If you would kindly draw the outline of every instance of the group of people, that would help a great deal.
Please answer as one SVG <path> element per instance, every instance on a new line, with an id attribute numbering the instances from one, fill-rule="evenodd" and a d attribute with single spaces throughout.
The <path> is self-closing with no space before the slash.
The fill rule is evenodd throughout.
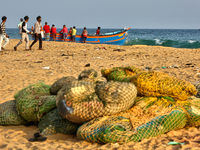
<path id="1" fill-rule="evenodd" d="M 30 32 L 27 28 L 27 22 L 29 21 L 29 17 L 27 16 L 24 17 L 24 22 L 22 18 L 20 20 L 20 24 L 19 22 L 18 27 L 20 30 L 19 32 L 21 36 L 21 40 L 19 42 L 14 48 L 15 52 L 16 51 L 18 46 L 22 44 L 24 41 L 26 42 L 25 49 L 27 51 L 31 50 L 32 46 L 39 40 L 39 50 L 43 50 L 42 47 L 42 38 L 41 31 L 42 27 L 41 20 L 41 16 L 39 16 L 35 19 L 38 21 L 34 24 L 34 27 Z M 6 33 L 6 28 L 5 23 L 8 17 L 4 16 L 2 17 L 2 21 L 0 25 L 0 51 L 4 49 L 4 48 L 9 42 L 9 37 Z M 65 24 L 64 26 L 63 24 L 63 28 L 60 32 L 58 32 L 63 34 L 63 40 L 66 41 L 69 34 L 72 42 L 76 42 L 76 33 L 77 31 L 75 26 L 72 28 L 71 26 L 69 31 L 68 33 L 68 29 Z M 50 27 L 47 23 L 46 21 L 45 24 L 43 27 L 43 28 L 45 32 L 45 40 L 48 41 L 50 40 L 50 34 L 51 32 L 54 42 L 56 39 L 57 30 L 56 28 L 54 24 L 53 24 L 51 28 Z M 82 32 L 82 34 L 83 42 L 86 43 L 88 32 L 85 26 L 84 29 Z M 29 45 L 29 38 L 28 34 L 33 34 L 34 38 L 34 40 L 30 46 Z M 98 27 L 96 31 L 96 35 L 100 35 L 100 27 Z M 3 45 L 2 44 L 3 40 L 5 41 Z"/>
<path id="2" fill-rule="evenodd" d="M 74 42 L 76 42 L 76 33 L 77 31 L 75 26 L 72 28 L 71 26 L 69 31 L 68 33 L 68 29 L 65 24 L 64 26 L 63 24 L 63 29 L 58 33 L 62 33 L 63 35 L 63 39 L 66 43 L 68 35 L 71 37 L 71 41 Z M 46 21 L 45 24 L 43 28 L 45 32 L 45 40 L 48 41 L 50 40 L 50 34 L 51 32 L 54 42 L 56 39 L 57 30 L 56 28 L 54 24 L 53 24 L 51 28 L 50 27 L 47 23 Z M 88 32 L 85 26 L 84 29 L 82 32 L 82 34 L 83 42 L 86 43 L 86 39 L 87 39 Z M 96 35 L 100 35 L 100 29 L 102 28 L 98 27 L 96 31 Z"/>
<path id="3" fill-rule="evenodd" d="M 15 52 L 16 51 L 18 46 L 21 45 L 25 40 L 26 42 L 25 50 L 27 51 L 31 50 L 32 46 L 39 40 L 39 50 L 43 50 L 42 47 L 42 43 L 41 28 L 41 16 L 39 16 L 35 19 L 38 21 L 34 24 L 34 37 L 35 39 L 29 47 L 29 38 L 28 34 L 32 34 L 32 31 L 29 31 L 27 28 L 27 22 L 29 21 L 29 17 L 27 16 L 24 17 L 24 21 L 23 23 L 23 19 L 20 19 L 21 22 L 18 24 L 18 28 L 20 29 L 19 33 L 21 34 L 21 39 L 18 44 L 14 47 Z"/>
<path id="4" fill-rule="evenodd" d="M 50 32 L 52 35 L 53 41 L 57 40 L 56 39 L 57 30 L 54 24 L 53 24 L 51 28 L 50 27 L 47 23 L 46 21 L 45 24 L 43 28 L 45 32 L 45 40 L 48 41 L 50 40 Z M 68 34 L 71 36 L 72 40 L 72 42 L 75 42 L 76 40 L 75 41 L 76 37 L 76 33 L 77 31 L 75 25 L 73 28 L 71 27 L 68 33 L 68 27 L 67 29 L 66 25 L 63 25 L 63 29 L 58 33 L 62 33 L 63 35 L 63 40 L 66 41 L 67 41 Z"/>

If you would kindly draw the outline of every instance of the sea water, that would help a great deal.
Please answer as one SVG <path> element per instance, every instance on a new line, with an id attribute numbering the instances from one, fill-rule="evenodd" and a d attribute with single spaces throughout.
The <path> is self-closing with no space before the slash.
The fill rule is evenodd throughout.
<path id="1" fill-rule="evenodd" d="M 182 48 L 200 48 L 200 30 L 196 29 L 130 29 L 128 33 L 128 38 L 125 44 L 123 45 L 153 45 L 169 47 Z M 7 28 L 6 31 L 7 33 L 10 37 L 10 39 L 20 39 L 19 30 L 17 29 L 11 28 Z M 122 30 L 120 29 L 101 29 L 101 33 L 114 32 L 112 31 Z M 96 31 L 96 29 L 87 29 L 88 33 L 89 34 L 94 35 Z M 81 34 L 83 29 L 77 29 L 77 34 Z M 62 29 L 57 28 L 57 32 L 58 32 Z"/>

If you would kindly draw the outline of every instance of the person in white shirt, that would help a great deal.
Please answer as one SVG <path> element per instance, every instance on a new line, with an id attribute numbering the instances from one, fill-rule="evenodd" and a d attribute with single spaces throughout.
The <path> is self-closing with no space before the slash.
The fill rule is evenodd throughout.
<path id="1" fill-rule="evenodd" d="M 26 46 L 25 47 L 26 51 L 30 50 L 28 49 L 29 43 L 29 38 L 28 34 L 32 34 L 31 33 L 27 28 L 27 22 L 29 21 L 29 17 L 27 16 L 25 16 L 24 19 L 25 20 L 22 24 L 21 29 L 21 40 L 20 41 L 14 48 L 15 52 L 17 49 L 17 47 L 25 41 L 26 41 Z"/>
<path id="2" fill-rule="evenodd" d="M 41 16 L 39 16 L 35 19 L 37 19 L 37 21 L 34 25 L 34 37 L 35 39 L 32 43 L 29 48 L 31 51 L 31 47 L 38 41 L 39 38 L 39 50 L 43 50 L 42 47 L 42 43 L 41 28 L 42 24 L 41 23 Z"/>
<path id="3" fill-rule="evenodd" d="M 23 20 L 21 17 L 20 22 L 17 26 L 20 30 L 19 29 L 19 34 L 21 34 L 21 31 Z"/>

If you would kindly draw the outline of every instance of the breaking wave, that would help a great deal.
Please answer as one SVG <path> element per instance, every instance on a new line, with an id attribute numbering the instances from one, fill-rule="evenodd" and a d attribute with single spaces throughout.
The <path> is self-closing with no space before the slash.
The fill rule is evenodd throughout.
<path id="1" fill-rule="evenodd" d="M 159 46 L 171 47 L 180 48 L 191 48 L 195 49 L 200 48 L 200 41 L 192 41 L 194 40 L 183 41 L 167 40 L 154 39 L 154 40 L 139 39 L 135 38 L 137 39 L 128 39 L 124 45 L 130 46 L 131 45 L 149 45 L 154 46 L 152 45 Z"/>

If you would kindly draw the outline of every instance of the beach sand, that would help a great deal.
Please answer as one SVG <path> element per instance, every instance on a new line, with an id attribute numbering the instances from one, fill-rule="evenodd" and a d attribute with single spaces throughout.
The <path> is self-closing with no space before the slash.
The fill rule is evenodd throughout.
<path id="1" fill-rule="evenodd" d="M 52 84 L 57 80 L 65 76 L 72 76 L 76 77 L 85 69 L 95 69 L 99 74 L 102 68 L 110 68 L 120 66 L 134 66 L 143 69 L 148 68 L 152 70 L 160 71 L 168 73 L 171 76 L 188 81 L 192 83 L 197 83 L 200 79 L 200 49 L 185 49 L 154 46 L 145 46 L 141 45 L 129 46 L 99 45 L 59 42 L 43 42 L 43 50 L 38 50 L 38 43 L 33 46 L 32 51 L 25 51 L 25 43 L 19 46 L 17 51 L 13 51 L 14 46 L 20 41 L 12 39 L 0 54 L 0 103 L 2 103 L 14 99 L 14 95 L 20 90 L 37 81 L 42 80 L 47 84 Z M 58 134 L 50 136 L 47 136 L 47 141 L 43 142 L 29 142 L 28 139 L 32 138 L 34 133 L 39 131 L 37 126 L 32 125 L 30 126 L 0 126 L 0 149 L 42 149 L 85 149 L 89 150 L 102 149 L 135 149 L 139 150 L 164 149 L 174 150 L 179 149 L 200 149 L 200 129 L 195 127 L 174 131 L 155 137 L 149 139 L 145 139 L 140 142 L 133 142 L 122 145 L 116 143 L 100 144 L 77 140 L 76 135 L 68 135 Z M 169 141 L 183 142 L 186 145 L 167 145 Z M 85 67 L 86 63 L 91 65 L 89 67 Z"/>

